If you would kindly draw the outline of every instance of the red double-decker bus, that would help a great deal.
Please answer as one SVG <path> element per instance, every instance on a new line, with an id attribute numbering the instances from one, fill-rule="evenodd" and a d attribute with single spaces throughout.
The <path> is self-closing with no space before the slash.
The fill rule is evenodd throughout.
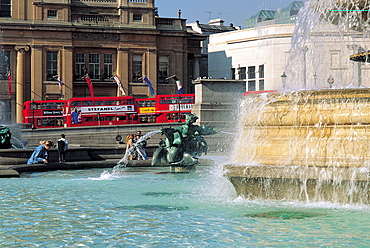
<path id="1" fill-rule="evenodd" d="M 22 118 L 22 122 L 32 124 L 32 128 L 46 128 L 59 127 L 63 127 L 63 106 L 66 100 L 37 100 L 33 101 L 27 101 L 23 103 L 22 113 L 23 117 Z"/>
<path id="2" fill-rule="evenodd" d="M 139 123 L 138 119 L 136 103 L 134 97 L 130 96 L 123 96 L 119 97 L 93 97 L 71 98 L 65 102 L 63 114 L 65 127 L 88 126 L 118 125 L 131 124 L 135 124 Z"/>
<path id="3" fill-rule="evenodd" d="M 158 116 L 157 119 L 157 123 L 176 122 L 185 122 L 185 116 L 187 113 L 191 113 L 193 106 L 195 102 L 195 94 L 180 94 L 178 95 L 160 95 L 156 96 L 156 112 Z"/>
<path id="4" fill-rule="evenodd" d="M 136 101 L 138 106 L 140 123 L 160 123 L 177 122 L 181 122 L 185 121 L 185 114 L 190 113 L 194 104 L 195 100 L 195 94 L 179 94 L 175 95 L 158 95 L 153 98 L 137 99 Z"/>
<path id="5" fill-rule="evenodd" d="M 180 94 L 178 95 L 158 95 L 153 98 L 136 99 L 132 96 L 110 97 L 86 97 L 72 98 L 68 100 L 58 100 L 28 101 L 23 104 L 23 123 L 30 123 L 35 128 L 69 127 L 84 126 L 122 125 L 129 124 L 184 122 L 186 114 L 191 112 L 195 99 L 195 94 Z"/>

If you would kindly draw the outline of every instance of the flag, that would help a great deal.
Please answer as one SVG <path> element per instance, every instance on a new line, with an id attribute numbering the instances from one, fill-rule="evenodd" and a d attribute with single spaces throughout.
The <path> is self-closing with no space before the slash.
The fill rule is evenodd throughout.
<path id="1" fill-rule="evenodd" d="M 178 76 L 174 76 L 173 78 L 175 81 L 177 85 L 178 93 L 178 94 L 182 94 L 184 91 L 183 90 L 181 81 L 176 77 Z"/>
<path id="2" fill-rule="evenodd" d="M 62 86 L 63 84 L 60 78 L 60 75 L 59 77 L 58 75 L 57 80 L 59 86 L 60 92 L 60 98 L 63 98 Z"/>
<path id="3" fill-rule="evenodd" d="M 10 70 L 7 74 L 8 84 L 8 95 L 11 95 L 12 93 L 11 77 L 11 73 Z"/>
<path id="4" fill-rule="evenodd" d="M 91 97 L 94 97 L 94 93 L 93 86 L 88 74 L 86 74 L 85 79 L 88 85 L 90 92 Z"/>
<path id="5" fill-rule="evenodd" d="M 155 93 L 151 83 L 147 77 L 145 75 L 144 80 L 145 82 L 148 86 L 150 90 L 151 94 L 151 95 L 155 95 Z"/>
<path id="6" fill-rule="evenodd" d="M 178 77 L 175 75 L 173 75 L 165 79 L 168 80 L 172 78 L 174 79 L 177 86 L 178 92 L 178 94 L 182 94 L 184 92 L 182 86 L 182 84 Z"/>
<path id="7" fill-rule="evenodd" d="M 62 91 L 62 85 L 63 85 L 61 80 L 59 75 L 57 78 L 57 79 L 60 91 L 61 89 Z"/>
<path id="8" fill-rule="evenodd" d="M 114 75 L 113 78 L 114 80 L 117 84 L 122 93 L 122 95 L 125 95 L 125 91 L 124 90 L 121 82 L 118 76 L 116 75 Z"/>

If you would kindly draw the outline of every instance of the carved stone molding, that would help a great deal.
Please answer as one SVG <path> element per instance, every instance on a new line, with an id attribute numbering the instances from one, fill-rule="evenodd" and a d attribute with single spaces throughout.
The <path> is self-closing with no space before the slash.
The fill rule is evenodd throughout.
<path id="1" fill-rule="evenodd" d="M 19 52 L 21 52 L 25 51 L 25 52 L 29 51 L 30 47 L 28 45 L 22 46 L 17 45 L 17 46 L 14 47 L 15 50 Z"/>
<path id="2" fill-rule="evenodd" d="M 72 38 L 75 40 L 82 40 L 97 41 L 95 40 L 104 41 L 119 41 L 120 39 L 119 34 L 113 34 L 95 33 L 73 33 Z"/>
<path id="3" fill-rule="evenodd" d="M 42 49 L 43 47 L 43 45 L 37 45 L 35 44 L 30 46 L 32 47 L 30 48 L 35 49 Z"/>
<path id="4" fill-rule="evenodd" d="M 120 47 L 116 49 L 118 50 L 116 51 L 129 52 L 130 48 L 126 48 Z"/>
<path id="5" fill-rule="evenodd" d="M 148 52 L 156 54 L 157 53 L 157 49 L 149 49 L 151 48 L 147 49 Z"/>

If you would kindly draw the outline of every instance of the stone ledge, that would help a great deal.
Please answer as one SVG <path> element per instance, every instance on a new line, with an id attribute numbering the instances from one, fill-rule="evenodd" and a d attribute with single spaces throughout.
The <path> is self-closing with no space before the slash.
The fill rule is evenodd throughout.
<path id="1" fill-rule="evenodd" d="M 19 173 L 15 170 L 9 169 L 0 169 L 0 178 L 9 178 L 20 177 Z"/>
<path id="2" fill-rule="evenodd" d="M 265 165 L 224 165 L 225 176 L 229 178 L 257 178 L 280 179 L 294 179 L 305 180 L 309 179 L 314 180 L 345 180 L 349 181 L 354 180 L 368 181 L 370 178 L 370 173 L 367 168 L 351 167 L 340 167 L 330 166 L 326 167 L 312 166 L 307 167 L 303 166 L 287 166 Z"/>

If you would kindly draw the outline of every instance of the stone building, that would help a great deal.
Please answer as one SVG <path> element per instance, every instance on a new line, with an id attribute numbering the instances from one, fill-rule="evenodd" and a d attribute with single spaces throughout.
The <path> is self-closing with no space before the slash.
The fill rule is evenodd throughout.
<path id="1" fill-rule="evenodd" d="M 90 96 L 89 89 L 83 78 L 87 72 L 94 86 L 95 96 L 114 96 L 122 94 L 111 77 L 115 74 L 119 76 L 126 94 L 138 97 L 150 97 L 150 90 L 141 78 L 147 76 L 157 94 L 169 94 L 177 92 L 176 83 L 165 79 L 175 73 L 181 81 L 186 92 L 193 92 L 191 78 L 194 71 L 199 71 L 199 68 L 190 68 L 198 65 L 189 62 L 195 57 L 199 57 L 201 53 L 200 42 L 205 38 L 201 35 L 187 31 L 185 19 L 177 18 L 158 18 L 154 0 L 33 0 L 29 1 L 19 0 L 0 0 L 0 19 L 2 35 L 3 55 L 0 64 L 1 93 L 0 97 L 4 105 L 11 107 L 12 121 L 21 122 L 22 103 L 27 100 L 50 99 L 59 99 L 62 94 L 65 99 L 77 96 Z M 7 88 L 7 74 L 11 71 L 12 95 Z M 58 75 L 63 84 L 60 90 L 57 79 Z"/>

